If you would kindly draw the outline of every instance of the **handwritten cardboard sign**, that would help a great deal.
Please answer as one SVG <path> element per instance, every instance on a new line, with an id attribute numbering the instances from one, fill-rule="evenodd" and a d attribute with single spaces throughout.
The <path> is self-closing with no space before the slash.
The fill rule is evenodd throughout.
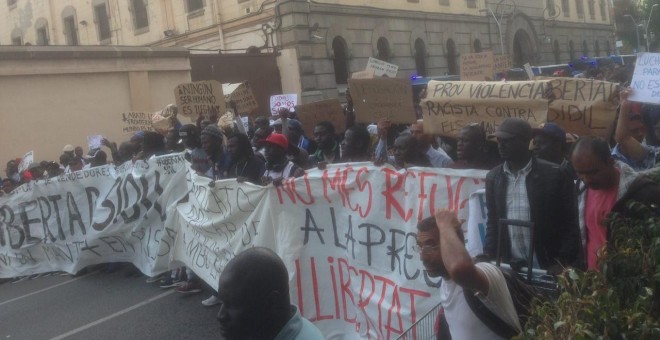
<path id="1" fill-rule="evenodd" d="M 532 81 L 503 83 L 499 82 L 430 81 L 427 88 L 427 97 L 421 102 L 425 132 L 452 137 L 456 137 L 462 128 L 472 123 L 483 123 L 487 134 L 493 133 L 504 119 L 512 117 L 526 119 L 533 127 L 546 122 L 548 106 L 548 100 L 543 97 L 548 88 L 548 82 L 538 82 Z"/>
<path id="2" fill-rule="evenodd" d="M 237 114 L 251 114 L 254 110 L 258 109 L 258 104 L 249 82 L 245 82 L 241 83 L 232 83 L 222 84 L 223 91 L 227 105 L 232 102 L 236 105 Z"/>
<path id="3" fill-rule="evenodd" d="M 152 114 L 144 112 L 126 112 L 121 114 L 122 126 L 122 132 L 127 134 L 131 134 L 140 131 L 154 131 L 152 124 Z"/>
<path id="4" fill-rule="evenodd" d="M 366 66 L 366 70 L 373 70 L 375 76 L 381 77 L 386 76 L 390 78 L 395 78 L 397 74 L 399 66 L 371 57 L 370 57 Z"/>
<path id="5" fill-rule="evenodd" d="M 492 51 L 488 51 L 486 52 L 461 54 L 460 75 L 460 79 L 463 81 L 477 81 L 492 80 L 494 73 L 494 57 Z"/>
<path id="6" fill-rule="evenodd" d="M 223 114 L 225 111 L 225 98 L 223 94 L 222 85 L 214 80 L 209 81 L 203 81 L 181 84 L 174 89 L 174 94 L 179 114 L 195 119 L 201 115 L 207 117 L 213 114 Z"/>
<path id="7" fill-rule="evenodd" d="M 417 120 L 413 102 L 412 87 L 407 80 L 388 78 L 375 78 L 373 79 L 349 79 L 348 81 L 355 108 L 357 121 L 365 123 L 377 122 L 382 118 L 386 118 L 390 120 L 394 123 L 413 123 Z"/>
<path id="8" fill-rule="evenodd" d="M 345 124 L 343 110 L 338 99 L 329 99 L 316 102 L 296 106 L 297 117 L 302 124 L 305 132 L 307 136 L 312 136 L 314 127 L 320 122 L 327 121 L 333 123 L 336 132 L 340 133 L 344 130 Z"/>
<path id="9" fill-rule="evenodd" d="M 511 59 L 509 55 L 494 55 L 494 60 L 493 69 L 495 73 L 504 72 L 505 72 L 512 68 L 512 63 Z"/>
<path id="10" fill-rule="evenodd" d="M 297 94 L 283 94 L 279 95 L 275 95 L 270 97 L 270 107 L 272 115 L 278 115 L 280 109 L 285 108 L 290 111 L 294 111 L 297 104 Z"/>
<path id="11" fill-rule="evenodd" d="M 618 84 L 603 81 L 575 78 L 542 78 L 549 79 L 549 83 L 552 88 L 552 95 L 555 99 L 551 101 L 547 116 L 548 122 L 554 122 L 561 126 L 565 131 L 581 136 L 590 135 L 608 138 L 608 131 L 614 120 L 618 104 L 617 97 Z"/>
<path id="12" fill-rule="evenodd" d="M 637 59 L 632 79 L 631 86 L 633 89 L 633 93 L 629 100 L 655 104 L 660 104 L 660 53 L 639 53 Z"/>

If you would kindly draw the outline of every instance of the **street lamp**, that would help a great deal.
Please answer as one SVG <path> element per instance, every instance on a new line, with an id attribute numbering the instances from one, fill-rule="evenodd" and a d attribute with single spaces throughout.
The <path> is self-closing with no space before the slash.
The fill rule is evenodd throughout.
<path id="1" fill-rule="evenodd" d="M 639 27 L 635 20 L 634 19 L 630 14 L 627 14 L 623 16 L 626 17 L 630 18 L 633 23 L 635 27 L 636 36 L 637 44 L 636 52 L 639 52 L 640 48 L 640 40 L 639 31 Z"/>
<path id="2" fill-rule="evenodd" d="M 494 13 L 490 7 L 485 8 L 487 9 L 480 9 L 479 12 L 482 13 L 486 12 L 490 14 L 493 18 L 495 21 L 498 28 L 498 31 L 500 40 L 501 54 L 505 55 L 501 25 L 501 21 L 497 19 L 496 15 Z"/>
<path id="3" fill-rule="evenodd" d="M 650 40 L 650 36 L 648 30 L 652 16 L 653 10 L 660 4 L 653 4 L 650 11 L 648 19 L 646 23 L 645 29 L 646 39 L 646 49 L 648 53 L 650 50 L 650 46 L 649 42 Z"/>

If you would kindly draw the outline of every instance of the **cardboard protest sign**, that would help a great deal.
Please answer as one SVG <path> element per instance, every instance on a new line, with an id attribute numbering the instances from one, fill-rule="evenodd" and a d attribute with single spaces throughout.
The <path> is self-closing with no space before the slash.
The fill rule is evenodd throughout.
<path id="1" fill-rule="evenodd" d="M 223 94 L 222 86 L 218 81 L 213 80 L 209 81 L 203 81 L 181 84 L 174 89 L 174 94 L 179 114 L 195 119 L 201 115 L 207 117 L 213 114 L 223 114 L 225 111 L 225 98 Z"/>
<path id="2" fill-rule="evenodd" d="M 279 109 L 285 108 L 290 111 L 294 111 L 297 104 L 297 94 L 284 94 L 280 95 L 274 95 L 270 97 L 270 103 L 271 115 L 279 115 Z"/>
<path id="3" fill-rule="evenodd" d="M 236 114 L 251 114 L 259 107 L 249 82 L 244 82 L 242 83 L 232 83 L 222 84 L 225 101 L 227 105 L 227 110 L 230 109 L 229 105 L 230 101 L 234 103 L 237 111 Z"/>
<path id="4" fill-rule="evenodd" d="M 461 54 L 460 71 L 460 77 L 461 81 L 480 81 L 493 80 L 494 73 L 494 57 L 492 51 L 488 51 L 486 52 Z"/>
<path id="5" fill-rule="evenodd" d="M 397 73 L 399 68 L 397 65 L 393 64 L 371 57 L 370 56 L 365 70 L 373 70 L 375 76 L 381 77 L 386 76 L 390 78 L 396 78 Z"/>
<path id="6" fill-rule="evenodd" d="M 122 132 L 127 134 L 131 134 L 140 131 L 154 131 L 152 124 L 152 114 L 144 112 L 126 112 L 122 114 Z"/>
<path id="7" fill-rule="evenodd" d="M 367 69 L 369 70 L 360 71 L 352 73 L 351 78 L 354 79 L 371 79 L 375 77 L 375 71 L 372 69 Z"/>
<path id="8" fill-rule="evenodd" d="M 511 69 L 512 67 L 512 63 L 511 59 L 509 55 L 495 55 L 494 58 L 494 62 L 493 67 L 494 73 L 505 72 Z"/>
<path id="9" fill-rule="evenodd" d="M 636 63 L 631 84 L 633 92 L 629 99 L 633 101 L 655 104 L 660 104 L 660 53 L 638 53 Z"/>
<path id="10" fill-rule="evenodd" d="M 367 123 L 376 122 L 385 117 L 395 123 L 413 123 L 417 120 L 413 102 L 412 87 L 408 80 L 387 78 L 375 78 L 373 79 L 349 79 L 348 81 L 355 108 L 357 122 Z"/>
<path id="11" fill-rule="evenodd" d="M 552 97 L 554 97 L 549 106 L 547 121 L 557 123 L 567 132 L 576 134 L 580 136 L 590 135 L 608 138 L 608 129 L 614 121 L 618 104 L 617 91 L 618 85 L 610 82 L 577 78 L 547 78 L 552 89 Z"/>
<path id="12" fill-rule="evenodd" d="M 23 155 L 21 159 L 21 161 L 18 166 L 18 173 L 21 174 L 26 170 L 28 169 L 30 165 L 34 162 L 34 151 L 30 151 Z"/>
<path id="13" fill-rule="evenodd" d="M 332 123 L 335 127 L 335 132 L 340 133 L 344 131 L 345 123 L 343 110 L 338 99 L 329 99 L 325 100 L 296 106 L 296 111 L 298 119 L 302 124 L 305 132 L 307 136 L 312 136 L 314 128 L 319 122 L 328 121 Z"/>
<path id="14" fill-rule="evenodd" d="M 487 134 L 492 134 L 504 119 L 513 117 L 527 120 L 534 127 L 546 122 L 548 106 L 548 102 L 545 98 L 545 94 L 549 88 L 548 82 L 534 81 L 508 82 L 475 82 L 453 81 L 430 81 L 427 87 L 427 97 L 421 101 L 425 132 L 451 137 L 456 137 L 463 127 L 472 123 L 483 123 Z"/>

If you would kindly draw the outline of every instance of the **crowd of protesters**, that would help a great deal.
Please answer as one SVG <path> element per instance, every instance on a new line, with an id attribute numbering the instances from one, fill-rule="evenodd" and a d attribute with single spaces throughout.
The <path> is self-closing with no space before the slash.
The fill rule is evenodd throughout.
<path id="1" fill-rule="evenodd" d="M 504 120 L 493 135 L 487 135 L 482 124 L 478 122 L 464 126 L 455 138 L 439 137 L 425 133 L 422 119 L 411 125 L 393 124 L 386 119 L 370 124 L 357 124 L 350 96 L 345 110 L 346 126 L 336 126 L 326 121 L 318 123 L 312 131 L 305 131 L 295 112 L 283 110 L 275 117 L 264 116 L 251 121 L 248 132 L 234 124 L 218 124 L 219 116 L 200 117 L 195 124 L 181 125 L 178 121 L 166 132 L 141 131 L 119 145 L 104 138 L 101 147 L 84 153 L 82 147 L 64 146 L 59 161 L 34 162 L 22 173 L 18 172 L 19 158 L 8 162 L 1 192 L 8 193 L 23 183 L 109 164 L 119 165 L 129 161 L 145 160 L 155 156 L 184 152 L 195 173 L 215 180 L 235 178 L 239 181 L 263 185 L 278 185 L 286 178 L 299 177 L 312 168 L 325 168 L 328 164 L 352 162 L 373 162 L 379 166 L 387 163 L 396 168 L 421 167 L 488 170 L 486 189 L 488 219 L 483 256 L 493 259 L 499 244 L 504 261 L 527 261 L 535 267 L 556 274 L 568 266 L 597 271 L 597 253 L 608 240 L 608 231 L 602 224 L 610 211 L 627 212 L 626 202 L 633 200 L 660 205 L 660 188 L 643 175 L 644 171 L 660 170 L 660 106 L 629 102 L 631 89 L 623 87 L 619 94 L 620 108 L 618 117 L 612 124 L 612 137 L 608 140 L 568 133 L 555 123 L 532 126 L 526 121 L 514 117 Z M 493 268 L 482 265 L 465 265 L 465 252 L 455 249 L 463 241 L 455 232 L 461 224 L 445 210 L 418 225 L 418 251 L 430 276 L 443 276 L 453 289 L 472 289 L 489 295 L 489 287 L 499 286 L 500 300 L 507 300 L 499 284 L 494 283 Z M 202 283 L 190 269 L 181 268 L 147 281 L 188 294 L 203 292 Z M 474 331 L 459 328 L 463 323 L 455 320 L 467 311 L 452 304 L 461 294 L 443 288 L 442 295 L 451 332 L 472 338 Z M 612 68 L 605 70 L 591 69 L 582 73 L 584 77 L 629 83 L 629 70 Z M 528 221 L 534 224 L 534 238 L 530 238 L 529 229 L 511 225 L 498 234 L 498 225 L 502 219 Z M 202 302 L 206 307 L 222 303 L 222 297 L 215 294 Z M 530 246 L 536 250 L 530 259 Z"/>

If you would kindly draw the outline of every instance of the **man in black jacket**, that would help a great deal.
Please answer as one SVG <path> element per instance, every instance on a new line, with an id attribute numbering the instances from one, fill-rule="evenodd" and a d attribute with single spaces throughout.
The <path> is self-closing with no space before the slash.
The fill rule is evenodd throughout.
<path id="1" fill-rule="evenodd" d="M 551 272 L 559 272 L 562 266 L 574 264 L 580 251 L 580 237 L 576 196 L 572 180 L 557 165 L 533 157 L 528 147 L 532 136 L 531 126 L 524 120 L 516 118 L 509 118 L 504 120 L 495 133 L 498 141 L 500 155 L 505 162 L 489 172 L 486 181 L 486 200 L 488 211 L 487 226 L 484 253 L 492 258 L 497 254 L 497 242 L 501 242 L 501 253 L 503 261 L 520 260 L 528 261 L 529 248 L 533 242 L 534 256 L 531 260 L 535 268 L 547 269 Z M 532 241 L 528 228 L 513 226 L 504 227 L 498 241 L 498 223 L 500 219 L 509 219 L 533 222 L 534 236 Z"/>

